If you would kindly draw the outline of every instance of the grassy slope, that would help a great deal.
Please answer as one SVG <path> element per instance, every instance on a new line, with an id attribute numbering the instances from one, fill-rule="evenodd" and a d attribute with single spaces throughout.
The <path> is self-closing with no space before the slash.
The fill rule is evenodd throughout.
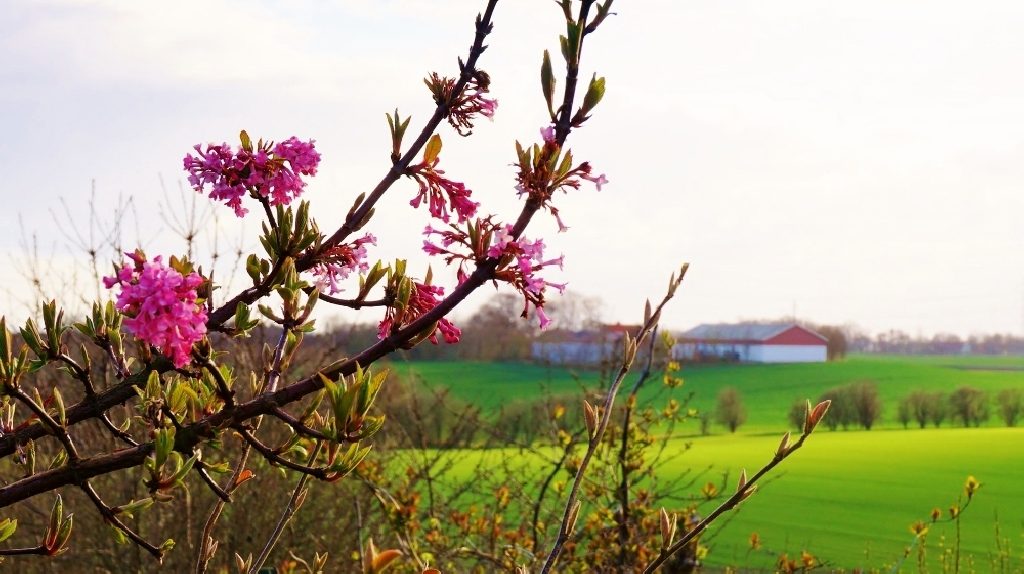
<path id="1" fill-rule="evenodd" d="M 1008 535 L 1017 556 L 1021 550 L 1024 514 L 1024 493 L 1019 489 L 1024 477 L 1024 429 L 934 429 L 922 431 L 825 432 L 816 435 L 781 468 L 780 478 L 769 483 L 763 491 L 748 501 L 716 539 L 712 564 L 746 564 L 747 540 L 752 532 L 759 532 L 766 548 L 798 554 L 802 548 L 831 559 L 840 567 L 877 567 L 897 561 L 912 538 L 908 527 L 914 520 L 927 519 L 932 507 L 948 508 L 962 492 L 964 480 L 971 473 L 983 481 L 983 487 L 963 518 L 962 537 L 965 551 L 974 555 L 979 572 L 989 571 L 988 554 L 994 547 L 993 518 L 998 510 L 1004 537 Z M 718 468 L 758 467 L 776 447 L 777 437 L 717 437 L 700 438 L 683 458 L 661 470 L 668 475 L 713 464 Z M 935 525 L 929 536 L 933 560 L 940 535 L 950 544 L 955 535 L 951 524 Z M 767 564 L 767 555 L 751 564 Z M 938 571 L 936 562 L 929 571 Z"/>
<path id="2" fill-rule="evenodd" d="M 869 432 L 820 432 L 783 470 L 783 477 L 766 485 L 765 496 L 754 497 L 717 537 L 712 563 L 769 563 L 769 556 L 746 557 L 746 542 L 751 532 L 758 531 L 768 549 L 798 553 L 804 547 L 845 567 L 860 565 L 877 567 L 896 560 L 911 539 L 907 526 L 916 519 L 925 519 L 932 507 L 946 508 L 957 498 L 968 473 L 984 481 L 984 489 L 966 517 L 962 534 L 966 550 L 974 554 L 978 571 L 989 571 L 987 554 L 994 547 L 993 516 L 998 509 L 1001 525 L 1018 555 L 1024 542 L 1024 493 L 1019 489 L 1024 480 L 1024 430 L 999 428 L 994 419 L 991 428 L 898 431 L 892 417 L 897 399 L 916 389 L 951 391 L 964 383 L 992 391 L 1024 384 L 1024 371 L 979 369 L 1024 366 L 1023 358 L 883 357 L 855 357 L 839 363 L 803 365 L 732 365 L 685 368 L 686 389 L 696 393 L 693 405 L 701 409 L 713 405 L 715 394 L 724 386 L 736 386 L 743 394 L 750 419 L 737 436 L 720 435 L 695 439 L 692 451 L 661 470 L 669 477 L 686 469 L 714 466 L 718 469 L 757 468 L 774 450 L 791 402 L 800 397 L 815 397 L 827 388 L 853 381 L 874 380 L 886 404 L 883 429 Z M 575 395 L 581 383 L 566 369 L 514 364 L 442 363 L 395 364 L 398 373 L 416 372 L 426 383 L 449 386 L 455 396 L 493 410 L 511 401 L 532 399 L 544 390 L 556 394 Z M 950 526 L 935 526 L 929 538 L 935 560 L 934 546 L 944 534 L 948 545 L 954 536 Z M 595 380 L 594 374 L 582 373 L 582 380 Z"/>
<path id="3" fill-rule="evenodd" d="M 932 507 L 945 510 L 962 495 L 964 482 L 969 473 L 982 481 L 982 488 L 962 518 L 962 549 L 965 567 L 969 556 L 976 572 L 990 572 L 990 555 L 995 547 L 993 516 L 998 512 L 1002 533 L 1010 542 L 1013 556 L 1019 557 L 1024 543 L 1024 493 L 1020 490 L 1024 469 L 1019 453 L 1024 449 L 1024 429 L 930 429 L 919 431 L 823 432 L 812 437 L 801 450 L 774 472 L 758 493 L 711 529 L 705 539 L 712 549 L 707 561 L 711 566 L 742 565 L 747 568 L 770 568 L 780 552 L 798 556 L 805 549 L 824 559 L 834 568 L 889 571 L 913 539 L 908 527 L 916 520 L 927 520 Z M 687 454 L 662 466 L 658 474 L 668 480 L 692 469 L 705 469 L 690 495 L 708 480 L 720 484 L 723 471 L 728 471 L 732 483 L 740 467 L 753 471 L 770 458 L 779 441 L 777 436 L 724 435 L 696 438 Z M 545 471 L 541 459 L 553 453 L 530 454 L 510 449 L 493 451 L 454 451 L 450 475 L 458 485 L 482 459 L 492 471 L 500 468 L 498 460 L 514 460 L 524 471 L 509 470 L 525 480 L 528 491 Z M 952 523 L 933 524 L 928 539 L 929 556 L 928 571 L 939 571 L 937 546 L 942 536 L 950 547 L 956 535 Z M 748 555 L 749 536 L 759 532 L 764 550 Z M 917 571 L 912 558 L 901 571 Z M 1019 558 L 1014 558 L 1012 572 L 1024 567 Z M 699 509 L 708 513 L 717 502 L 708 502 Z"/>
<path id="4" fill-rule="evenodd" d="M 1007 367 L 1024 367 L 1024 357 L 878 357 L 859 356 L 840 362 L 821 364 L 757 365 L 718 365 L 686 367 L 682 372 L 686 381 L 683 390 L 694 393 L 693 406 L 699 409 L 713 409 L 716 394 L 725 386 L 734 386 L 741 391 L 748 414 L 748 421 L 741 431 L 749 433 L 767 432 L 785 429 L 786 415 L 794 401 L 806 398 L 813 399 L 829 388 L 851 382 L 869 380 L 877 383 L 884 405 L 882 427 L 894 428 L 898 426 L 894 418 L 897 401 L 911 391 L 919 389 L 950 391 L 962 385 L 970 385 L 991 391 L 1024 385 L 1024 370 L 1006 370 Z M 393 363 L 392 368 L 402 376 L 418 375 L 427 385 L 447 386 L 455 397 L 492 410 L 510 402 L 535 399 L 543 392 L 576 397 L 581 384 L 596 385 L 597 374 L 590 372 L 525 364 L 459 362 L 417 362 L 413 363 Z M 659 391 L 658 385 L 651 385 L 644 394 L 649 398 Z M 989 371 L 978 367 L 994 367 Z"/>

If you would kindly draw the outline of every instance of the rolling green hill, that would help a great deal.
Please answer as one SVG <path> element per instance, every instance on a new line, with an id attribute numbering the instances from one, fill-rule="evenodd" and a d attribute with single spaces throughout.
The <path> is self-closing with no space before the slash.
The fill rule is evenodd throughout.
<path id="1" fill-rule="evenodd" d="M 835 363 L 791 365 L 716 365 L 685 367 L 683 393 L 694 393 L 692 407 L 710 409 L 719 390 L 730 385 L 740 390 L 750 418 L 735 436 L 713 427 L 712 436 L 687 438 L 693 448 L 660 468 L 658 474 L 667 478 L 694 471 L 703 473 L 693 490 L 708 481 L 718 482 L 727 470 L 733 478 L 741 467 L 753 471 L 770 458 L 786 425 L 786 414 L 796 398 L 815 398 L 827 389 L 855 381 L 875 381 L 885 405 L 882 424 L 873 431 L 830 431 L 820 428 L 802 450 L 780 467 L 771 480 L 730 519 L 716 526 L 705 539 L 712 548 L 707 563 L 718 566 L 736 565 L 770 571 L 779 552 L 799 555 L 805 549 L 829 561 L 834 568 L 889 572 L 913 539 L 908 526 L 937 507 L 944 511 L 962 495 L 964 479 L 974 474 L 984 485 L 963 519 L 960 535 L 966 560 L 961 571 L 985 572 L 998 571 L 994 566 L 997 521 L 1014 557 L 1009 572 L 1024 570 L 1024 492 L 1024 429 L 1007 429 L 994 417 L 985 428 L 902 429 L 893 418 L 898 400 L 913 390 L 948 391 L 967 384 L 993 393 L 1007 387 L 1024 387 L 1024 357 L 893 357 L 859 356 Z M 393 363 L 395 372 L 425 385 L 447 387 L 455 398 L 478 405 L 491 414 L 510 402 L 535 400 L 546 393 L 576 402 L 582 387 L 600 385 L 598 373 L 532 365 L 441 362 Z M 951 549 L 957 536 L 953 524 L 936 524 L 929 530 L 926 572 L 940 572 L 940 546 Z M 487 456 L 511 456 L 511 451 L 460 451 L 452 479 Z M 765 550 L 750 553 L 748 539 L 753 531 L 759 534 Z M 662 390 L 656 380 L 642 394 L 649 400 Z M 527 454 L 515 452 L 527 466 L 544 466 Z M 916 554 L 908 559 L 901 572 L 917 571 Z M 696 436 L 696 421 L 683 431 Z M 681 449 L 685 439 L 674 439 Z"/>
<path id="2" fill-rule="evenodd" d="M 686 382 L 677 395 L 693 393 L 692 406 L 698 409 L 713 409 L 717 393 L 726 386 L 736 387 L 742 395 L 748 414 L 748 421 L 740 430 L 747 433 L 783 430 L 786 426 L 786 416 L 793 402 L 800 399 L 815 399 L 826 389 L 857 381 L 874 381 L 884 402 L 881 428 L 896 428 L 895 411 L 898 400 L 914 390 L 951 391 L 964 384 L 994 392 L 1007 387 L 1024 387 L 1024 357 L 894 357 L 856 356 L 839 362 L 810 364 L 752 365 L 701 365 L 684 367 L 682 374 Z M 448 387 L 455 398 L 481 406 L 486 413 L 513 402 L 535 400 L 545 393 L 576 401 L 582 386 L 596 387 L 599 383 L 599 373 L 529 364 L 458 362 L 395 362 L 390 366 L 398 375 L 407 378 L 414 377 L 426 385 Z M 661 390 L 657 381 L 651 381 L 641 395 L 650 399 Z M 999 426 L 999 421 L 993 419 L 989 425 Z"/>

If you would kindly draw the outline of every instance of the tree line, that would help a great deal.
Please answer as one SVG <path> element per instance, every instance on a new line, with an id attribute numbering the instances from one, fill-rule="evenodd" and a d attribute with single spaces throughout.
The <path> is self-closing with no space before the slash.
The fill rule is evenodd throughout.
<path id="1" fill-rule="evenodd" d="M 896 406 L 895 420 L 906 429 L 914 424 L 923 429 L 930 425 L 938 429 L 945 423 L 968 427 L 978 427 L 989 422 L 994 414 L 1006 427 L 1015 427 L 1024 414 L 1024 388 L 1005 388 L 993 394 L 975 387 L 964 385 L 951 392 L 916 390 L 901 398 Z M 828 389 L 820 395 L 819 401 L 831 401 L 831 408 L 821 423 L 830 430 L 857 428 L 870 430 L 881 422 L 884 408 L 876 383 L 872 381 L 857 381 Z M 715 408 L 698 416 L 702 434 L 709 434 L 711 422 L 717 422 L 731 432 L 736 432 L 748 419 L 741 393 L 735 387 L 725 387 L 718 393 Z M 806 408 L 806 400 L 796 400 L 788 413 L 788 421 L 792 427 L 799 429 L 803 424 Z"/>

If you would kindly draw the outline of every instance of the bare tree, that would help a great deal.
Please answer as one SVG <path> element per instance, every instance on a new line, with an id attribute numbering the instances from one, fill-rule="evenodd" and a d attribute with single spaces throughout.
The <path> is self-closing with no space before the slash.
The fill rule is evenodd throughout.
<path id="1" fill-rule="evenodd" d="M 735 433 L 738 428 L 746 421 L 747 413 L 742 401 L 740 393 L 733 387 L 725 387 L 719 393 L 717 398 L 716 415 L 718 422 L 726 426 L 731 433 Z"/>

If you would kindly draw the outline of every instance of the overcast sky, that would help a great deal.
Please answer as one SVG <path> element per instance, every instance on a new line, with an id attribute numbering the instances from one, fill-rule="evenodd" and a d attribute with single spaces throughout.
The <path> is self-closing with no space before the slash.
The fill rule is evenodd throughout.
<path id="1" fill-rule="evenodd" d="M 545 238 L 551 252 L 566 254 L 565 272 L 550 274 L 582 294 L 601 296 L 608 319 L 632 322 L 641 317 L 644 298 L 660 296 L 669 275 L 684 260 L 693 268 L 664 322 L 671 326 L 787 315 L 828 323 L 854 323 L 871 332 L 897 328 L 916 334 L 1024 331 L 1024 82 L 1024 2 L 848 1 L 619 0 L 617 12 L 587 44 L 583 69 L 607 77 L 607 96 L 570 146 L 612 182 L 599 193 L 590 186 L 556 200 L 571 230 L 561 235 L 550 217 L 539 216 L 526 234 Z M 12 265 L 20 259 L 19 224 L 39 234 L 46 259 L 61 268 L 76 256 L 54 230 L 53 215 L 64 199 L 76 215 L 84 214 L 93 180 L 101 207 L 130 194 L 140 207 L 140 237 L 150 253 L 179 251 L 159 214 L 162 181 L 174 193 L 182 179 L 181 159 L 195 142 L 234 142 L 243 127 L 256 138 L 315 138 L 324 160 L 306 195 L 322 228 L 336 227 L 357 193 L 369 190 L 390 166 L 385 111 L 412 113 L 415 132 L 433 108 L 421 78 L 431 71 L 452 75 L 469 45 L 481 0 L 216 1 L 0 0 L 0 199 L 0 248 L 14 259 L 0 268 L 13 315 L 23 288 Z M 537 78 L 542 50 L 557 52 L 560 14 L 551 0 L 502 0 L 482 68 L 491 73 L 499 114 L 466 140 L 443 127 L 442 167 L 472 188 L 482 210 L 510 220 L 518 211 L 513 178 L 514 140 L 535 141 L 545 116 Z M 422 270 L 427 260 L 417 255 L 427 212 L 408 207 L 416 185 L 406 180 L 386 195 L 370 228 L 381 240 L 377 257 L 409 256 Z M 220 208 L 225 234 L 238 232 L 233 214 Z"/>

